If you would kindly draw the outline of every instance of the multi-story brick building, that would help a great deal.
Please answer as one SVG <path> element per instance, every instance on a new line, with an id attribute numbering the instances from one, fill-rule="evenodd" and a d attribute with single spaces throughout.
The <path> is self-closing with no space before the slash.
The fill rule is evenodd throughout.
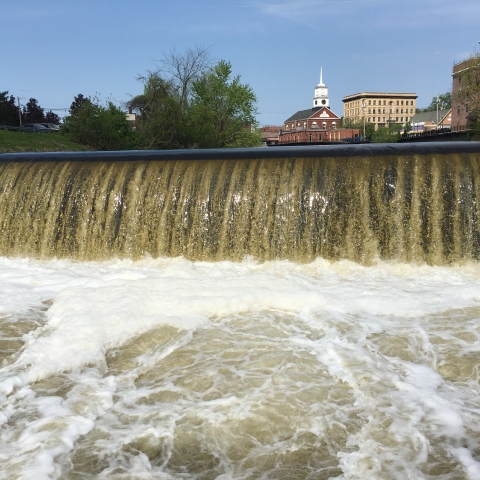
<path id="1" fill-rule="evenodd" d="M 359 130 L 340 128 L 341 118 L 330 110 L 328 88 L 323 82 L 321 69 L 320 76 L 320 82 L 315 88 L 312 109 L 300 110 L 286 120 L 279 138 L 279 144 L 314 143 L 319 143 L 342 142 L 345 138 L 352 139 L 359 135 Z"/>
<path id="2" fill-rule="evenodd" d="M 382 127 L 387 127 L 393 124 L 405 124 L 415 115 L 417 94 L 413 93 L 366 92 L 363 92 L 343 97 L 344 109 L 344 125 L 365 120 L 375 125 L 375 129 Z"/>
<path id="3" fill-rule="evenodd" d="M 469 69 L 474 68 L 480 69 L 480 60 L 478 57 L 474 57 L 455 64 L 453 67 L 452 78 L 453 76 L 452 85 L 452 118 L 451 127 L 452 131 L 462 131 L 467 129 L 469 121 L 473 118 L 471 114 L 470 107 L 468 99 L 464 99 L 460 100 L 458 94 L 462 87 L 462 77 Z"/>

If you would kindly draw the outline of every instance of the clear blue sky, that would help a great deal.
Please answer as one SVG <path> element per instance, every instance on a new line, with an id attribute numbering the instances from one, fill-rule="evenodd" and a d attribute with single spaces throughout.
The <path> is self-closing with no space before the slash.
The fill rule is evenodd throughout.
<path id="1" fill-rule="evenodd" d="M 343 112 L 342 97 L 363 91 L 414 92 L 418 94 L 418 107 L 427 106 L 434 95 L 448 91 L 451 87 L 452 65 L 478 50 L 480 37 L 480 0 L 159 0 L 0 0 L 0 91 L 8 90 L 24 102 L 34 96 L 44 108 L 68 108 L 76 94 L 110 96 L 119 103 L 142 91 L 142 87 L 135 77 L 155 68 L 162 54 L 175 48 L 179 52 L 196 45 L 210 47 L 212 58 L 230 60 L 235 74 L 240 74 L 243 82 L 250 84 L 258 96 L 259 123 L 279 125 L 295 111 L 312 107 L 313 90 L 319 79 L 319 70 L 323 66 L 323 79 L 329 88 L 332 110 L 341 116 Z"/>

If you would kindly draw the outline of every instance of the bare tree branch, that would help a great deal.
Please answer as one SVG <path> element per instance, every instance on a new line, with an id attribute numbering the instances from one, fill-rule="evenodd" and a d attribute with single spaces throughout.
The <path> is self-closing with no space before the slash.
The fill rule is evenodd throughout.
<path id="1" fill-rule="evenodd" d="M 168 76 L 177 91 L 179 95 L 181 108 L 185 109 L 187 105 L 187 101 L 190 94 L 192 82 L 196 79 L 211 66 L 212 59 L 209 52 L 210 47 L 205 48 L 200 46 L 187 49 L 182 55 L 174 49 L 168 53 L 164 54 L 163 59 L 159 60 L 160 66 L 158 72 Z"/>

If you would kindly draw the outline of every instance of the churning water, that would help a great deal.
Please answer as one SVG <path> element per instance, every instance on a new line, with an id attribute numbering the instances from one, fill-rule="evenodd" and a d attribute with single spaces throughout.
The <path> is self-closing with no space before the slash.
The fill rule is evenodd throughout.
<path id="1" fill-rule="evenodd" d="M 477 231 L 478 155 L 462 154 L 446 158 L 420 157 L 363 159 L 294 159 L 265 161 L 90 164 L 70 162 L 0 164 L 0 219 L 2 223 L 0 276 L 0 478 L 11 479 L 337 479 L 395 479 L 476 480 L 480 478 L 480 278 Z"/>

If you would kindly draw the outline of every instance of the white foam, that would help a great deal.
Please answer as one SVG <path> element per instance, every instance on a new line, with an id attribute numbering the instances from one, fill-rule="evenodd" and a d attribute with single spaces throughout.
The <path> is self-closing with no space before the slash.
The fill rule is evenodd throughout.
<path id="1" fill-rule="evenodd" d="M 22 259 L 0 259 L 0 312 L 4 315 L 20 315 L 43 304 L 49 305 L 45 325 L 25 335 L 25 346 L 13 363 L 0 369 L 0 391 L 6 404 L 0 419 L 5 425 L 22 408 L 34 408 L 39 418 L 29 424 L 10 449 L 24 447 L 22 474 L 26 478 L 39 471 L 37 478 L 62 477 L 54 458 L 71 451 L 80 436 L 87 434 L 99 418 L 111 409 L 118 381 L 130 386 L 131 378 L 104 378 L 107 351 L 150 329 L 164 325 L 175 327 L 183 334 L 164 351 L 141 359 L 145 369 L 188 341 L 196 330 L 211 328 L 243 315 L 278 313 L 292 315 L 297 323 L 286 328 L 285 351 L 293 350 L 312 354 L 335 381 L 348 386 L 355 395 L 355 408 L 361 408 L 368 421 L 362 429 L 348 439 L 349 451 L 338 453 L 344 478 L 359 478 L 385 474 L 385 460 L 391 454 L 370 433 L 380 413 L 393 417 L 389 432 L 400 448 L 416 454 L 410 461 L 412 468 L 425 462 L 431 438 L 451 440 L 445 448 L 460 462 L 471 478 L 476 478 L 479 468 L 469 449 L 460 448 L 468 434 L 465 422 L 468 409 L 462 402 L 472 393 L 449 385 L 435 369 L 437 351 L 431 342 L 428 317 L 480 305 L 480 270 L 477 265 L 435 267 L 380 263 L 367 268 L 347 261 L 331 262 L 320 259 L 304 266 L 284 261 L 259 263 L 250 259 L 237 263 L 190 262 L 182 258 L 83 263 L 60 260 L 44 262 Z M 279 370 L 246 400 L 232 394 L 204 401 L 193 408 L 193 395 L 185 408 L 193 409 L 200 420 L 213 425 L 225 425 L 231 417 L 248 418 L 252 410 L 270 390 L 288 388 L 289 379 Z M 67 399 L 57 397 L 33 398 L 28 385 L 62 372 L 70 372 L 76 382 Z M 408 339 L 406 348 L 415 349 L 417 357 L 412 361 L 390 356 L 373 341 L 383 335 Z M 139 455 L 130 466 L 132 473 L 145 474 L 152 468 L 145 456 Z M 320 435 L 327 420 L 320 419 L 308 430 Z M 174 435 L 169 425 L 155 427 L 159 436 Z M 57 423 L 61 425 L 58 436 L 44 431 Z M 465 351 L 476 352 L 478 341 L 465 345 Z M 461 328 L 477 332 L 478 322 Z M 6 437 L 0 437 L 0 444 L 10 444 Z"/>
<path id="2" fill-rule="evenodd" d="M 16 364 L 28 368 L 27 381 L 35 381 L 55 373 L 102 361 L 106 349 L 119 345 L 136 335 L 153 327 L 164 324 L 191 331 L 215 317 L 255 311 L 274 310 L 289 312 L 323 311 L 380 316 L 414 317 L 456 308 L 477 305 L 480 298 L 480 278 L 472 276 L 472 267 L 460 268 L 418 267 L 382 264 L 368 268 L 346 261 L 332 263 L 320 259 L 308 265 L 298 265 L 283 261 L 260 264 L 248 259 L 242 263 L 222 262 L 218 263 L 190 262 L 183 259 L 146 260 L 136 263 L 129 261 L 114 261 L 102 263 L 80 263 L 65 261 L 42 262 L 1 258 L 0 303 L 3 310 L 24 310 L 42 301 L 54 302 L 47 313 L 48 321 L 44 328 L 29 336 L 25 349 Z M 12 391 L 12 382 L 20 385 L 26 382 L 10 379 L 3 391 Z"/>

